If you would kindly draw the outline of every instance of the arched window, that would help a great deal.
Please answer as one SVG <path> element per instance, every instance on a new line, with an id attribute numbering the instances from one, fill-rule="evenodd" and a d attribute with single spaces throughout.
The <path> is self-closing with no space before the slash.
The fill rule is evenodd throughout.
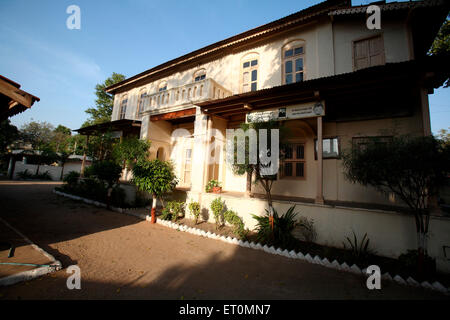
<path id="1" fill-rule="evenodd" d="M 142 89 L 139 93 L 138 106 L 137 108 L 136 117 L 139 117 L 139 114 L 144 111 L 145 103 L 146 103 L 147 93 L 145 89 Z"/>
<path id="2" fill-rule="evenodd" d="M 197 82 L 205 79 L 206 77 L 206 70 L 204 69 L 201 69 L 197 70 L 194 74 L 194 82 Z"/>
<path id="3" fill-rule="evenodd" d="M 250 53 L 245 56 L 241 61 L 241 92 L 245 93 L 251 91 L 256 91 L 258 86 L 258 67 L 259 63 L 258 62 L 259 58 L 257 53 Z"/>
<path id="4" fill-rule="evenodd" d="M 119 119 L 125 119 L 127 106 L 127 102 L 128 100 L 127 95 L 124 95 L 122 98 L 121 102 L 120 107 Z"/>
<path id="5" fill-rule="evenodd" d="M 158 87 L 158 92 L 165 91 L 167 90 L 167 81 L 161 81 Z"/>
<path id="6" fill-rule="evenodd" d="M 284 46 L 282 50 L 283 70 L 283 84 L 286 84 L 303 81 L 304 79 L 305 50 L 305 42 L 302 40 L 294 40 Z"/>

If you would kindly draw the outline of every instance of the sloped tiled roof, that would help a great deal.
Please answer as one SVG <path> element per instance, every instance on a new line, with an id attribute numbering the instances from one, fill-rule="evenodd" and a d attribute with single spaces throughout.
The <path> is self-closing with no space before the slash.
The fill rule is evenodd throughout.
<path id="1" fill-rule="evenodd" d="M 383 12 L 401 10 L 410 9 L 430 7 L 442 5 L 447 1 L 443 0 L 428 0 L 426 1 L 402 2 L 393 2 L 384 4 L 372 3 L 379 7 L 382 13 Z M 369 5 L 365 5 L 353 7 L 342 8 L 330 11 L 327 15 L 334 16 L 342 15 L 361 14 L 365 14 L 368 7 L 372 4 L 367 4 Z"/>

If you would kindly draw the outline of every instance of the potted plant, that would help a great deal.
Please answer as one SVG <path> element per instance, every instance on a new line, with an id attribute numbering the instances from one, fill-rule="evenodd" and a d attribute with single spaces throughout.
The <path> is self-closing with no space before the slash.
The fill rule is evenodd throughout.
<path id="1" fill-rule="evenodd" d="M 206 192 L 210 192 L 217 193 L 215 194 L 221 193 L 222 187 L 221 188 L 221 183 L 218 181 L 213 179 L 209 181 L 206 187 Z"/>

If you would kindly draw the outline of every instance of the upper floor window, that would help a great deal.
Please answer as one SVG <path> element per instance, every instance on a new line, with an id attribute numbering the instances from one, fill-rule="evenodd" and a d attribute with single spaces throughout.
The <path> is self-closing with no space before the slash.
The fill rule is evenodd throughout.
<path id="1" fill-rule="evenodd" d="M 384 50 L 383 39 L 381 35 L 363 39 L 355 41 L 353 41 L 353 58 L 354 70 L 357 70 L 373 66 L 380 65 L 384 64 Z"/>
<path id="2" fill-rule="evenodd" d="M 159 85 L 158 88 L 158 92 L 165 91 L 167 90 L 167 83 L 166 81 L 162 81 Z"/>
<path id="3" fill-rule="evenodd" d="M 201 69 L 197 71 L 194 74 L 194 82 L 200 81 L 205 79 L 206 77 L 206 71 L 205 69 Z"/>
<path id="4" fill-rule="evenodd" d="M 303 81 L 304 79 L 304 70 L 305 50 L 304 41 L 297 40 L 287 44 L 287 45 L 283 47 L 282 53 L 283 63 L 283 83 L 286 84 Z"/>
<path id="5" fill-rule="evenodd" d="M 139 94 L 138 106 L 137 111 L 137 115 L 138 117 L 140 113 L 144 111 L 145 103 L 147 96 L 147 92 L 145 90 L 141 90 Z"/>
<path id="6" fill-rule="evenodd" d="M 243 93 L 251 91 L 256 91 L 258 86 L 257 84 L 258 82 L 258 55 L 254 53 L 246 55 L 241 62 L 241 73 L 242 71 L 241 80 L 241 90 Z"/>
<path id="7" fill-rule="evenodd" d="M 122 99 L 121 102 L 120 106 L 120 110 L 119 119 L 125 119 L 127 106 L 127 103 L 128 99 L 126 94 Z"/>

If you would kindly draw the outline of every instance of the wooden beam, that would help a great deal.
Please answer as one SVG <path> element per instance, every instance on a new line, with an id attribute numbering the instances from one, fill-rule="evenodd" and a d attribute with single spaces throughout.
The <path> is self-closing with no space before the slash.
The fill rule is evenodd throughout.
<path id="1" fill-rule="evenodd" d="M 31 95 L 23 91 L 4 81 L 0 80 L 0 93 L 8 97 L 22 105 L 28 108 L 30 108 L 32 104 L 32 99 Z"/>
<path id="2" fill-rule="evenodd" d="M 241 110 L 237 110 L 228 112 L 220 113 L 220 116 L 225 117 L 227 117 L 238 114 L 245 114 L 248 112 L 244 109 L 239 109 Z"/>
<path id="3" fill-rule="evenodd" d="M 196 108 L 189 108 L 191 109 L 187 109 L 178 111 L 155 115 L 150 116 L 150 121 L 167 120 L 181 118 L 194 115 L 196 114 Z"/>
<path id="4" fill-rule="evenodd" d="M 18 105 L 20 104 L 16 101 L 11 101 L 9 104 L 9 109 L 11 109 L 17 106 Z"/>

